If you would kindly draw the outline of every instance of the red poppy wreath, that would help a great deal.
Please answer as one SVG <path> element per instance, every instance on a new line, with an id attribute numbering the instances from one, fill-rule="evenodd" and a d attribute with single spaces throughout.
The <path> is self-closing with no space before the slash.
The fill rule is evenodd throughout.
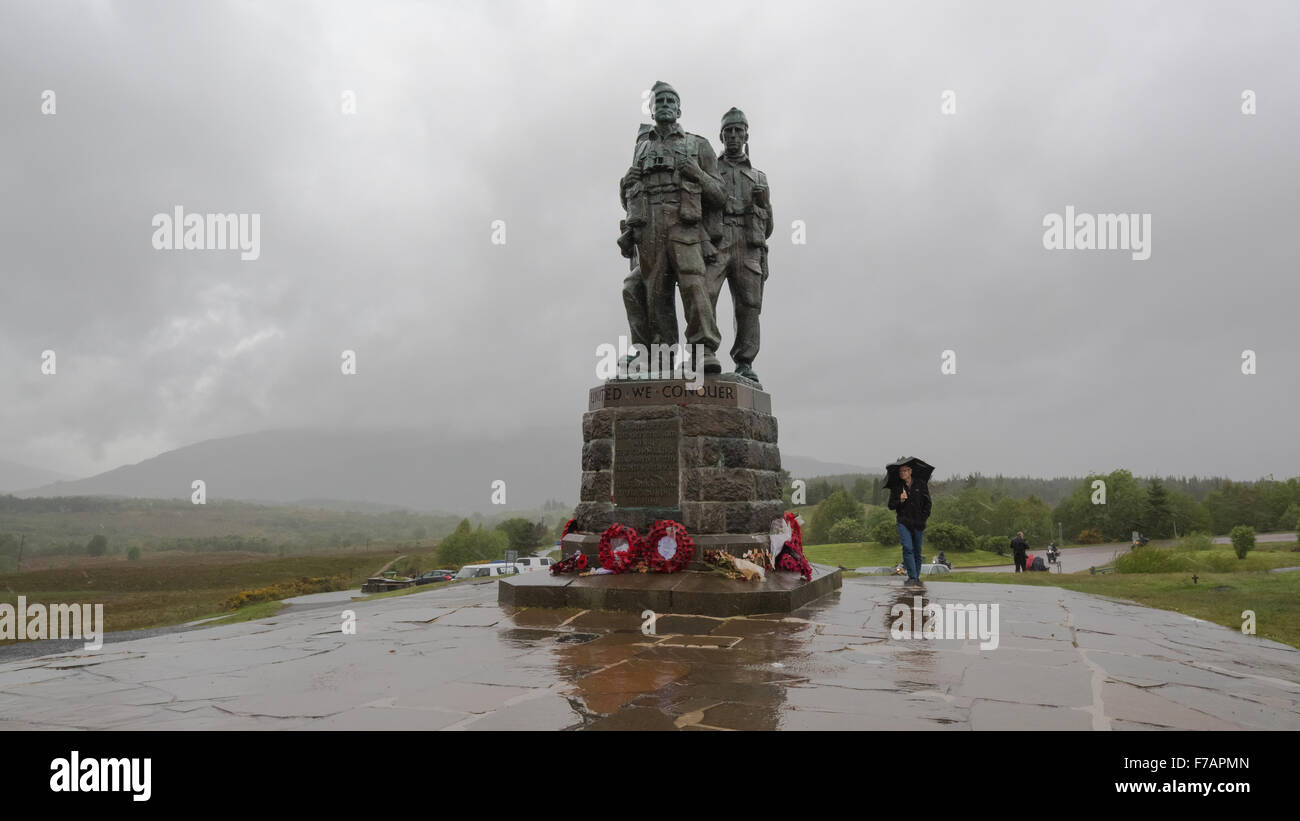
<path id="1" fill-rule="evenodd" d="M 616 573 L 623 573 L 634 569 L 640 563 L 644 550 L 644 544 L 634 528 L 615 523 L 603 532 L 599 542 L 599 558 L 601 566 Z"/>
<path id="2" fill-rule="evenodd" d="M 672 573 L 680 571 L 688 565 L 694 554 L 694 543 L 683 525 L 671 520 L 660 520 L 655 522 L 646 539 L 645 556 L 650 569 L 655 572 Z"/>

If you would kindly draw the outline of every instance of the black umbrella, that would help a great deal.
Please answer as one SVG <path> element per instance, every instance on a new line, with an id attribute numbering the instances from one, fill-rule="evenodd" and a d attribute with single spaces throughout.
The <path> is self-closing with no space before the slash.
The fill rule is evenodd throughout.
<path id="1" fill-rule="evenodd" d="M 917 457 L 902 457 L 886 466 L 885 488 L 892 488 L 903 484 L 899 471 L 901 467 L 909 465 L 912 469 L 913 481 L 927 484 L 935 468 Z"/>

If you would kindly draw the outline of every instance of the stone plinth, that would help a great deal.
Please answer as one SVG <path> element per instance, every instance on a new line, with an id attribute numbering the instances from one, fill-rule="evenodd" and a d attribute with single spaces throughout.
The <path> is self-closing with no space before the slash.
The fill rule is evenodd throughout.
<path id="1" fill-rule="evenodd" d="M 614 380 L 590 390 L 583 420 L 582 477 L 576 531 L 563 541 L 564 556 L 581 549 L 594 561 L 599 534 L 616 521 L 646 533 L 657 519 L 672 519 L 683 523 L 700 549 L 724 549 L 737 553 L 754 546 L 765 546 L 770 523 L 784 514 L 776 418 L 771 413 L 771 397 L 754 382 L 732 374 L 707 377 L 696 391 L 684 379 Z"/>
<path id="2" fill-rule="evenodd" d="M 769 571 L 762 582 L 730 579 L 720 574 L 688 571 L 671 574 L 635 573 L 588 576 L 530 573 L 501 579 L 498 584 L 498 604 L 525 607 L 571 608 L 641 612 L 648 609 L 658 614 L 692 614 L 720 617 L 773 613 L 788 613 L 841 587 L 842 575 L 840 570 L 814 564 L 812 579 L 805 582 L 797 572 Z"/>

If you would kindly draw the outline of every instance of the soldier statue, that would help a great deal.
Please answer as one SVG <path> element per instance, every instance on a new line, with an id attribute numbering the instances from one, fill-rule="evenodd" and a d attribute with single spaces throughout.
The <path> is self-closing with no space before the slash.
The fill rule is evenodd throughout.
<path id="1" fill-rule="evenodd" d="M 704 350 L 694 367 L 713 374 L 722 371 L 715 354 L 721 341 L 706 277 L 706 263 L 715 259 L 714 237 L 720 237 L 721 210 L 727 198 L 718 174 L 717 157 L 707 139 L 684 131 L 677 123 L 680 113 L 680 97 L 669 84 L 657 81 L 651 90 L 655 123 L 636 144 L 632 165 L 620 183 L 620 193 L 627 212 L 625 238 L 619 245 L 634 247 L 644 290 L 651 343 L 676 344 L 675 305 L 671 294 L 674 284 L 681 292 L 686 323 L 686 340 L 693 351 Z"/>
<path id="2" fill-rule="evenodd" d="M 661 330 L 660 335 L 671 344 L 677 340 L 678 328 L 673 288 L 660 289 L 660 303 L 652 310 L 649 303 L 645 279 L 642 274 L 632 230 L 625 219 L 620 221 L 620 235 L 618 243 L 623 256 L 629 260 L 629 272 L 623 282 L 623 300 L 628 319 L 630 342 L 633 347 L 623 363 L 628 367 L 637 358 L 638 350 L 647 350 L 656 338 L 652 329 L 657 322 Z M 636 143 L 642 142 L 654 128 L 653 124 L 641 124 Z M 620 180 L 620 197 L 623 207 L 627 210 L 626 188 Z"/>
<path id="3" fill-rule="evenodd" d="M 721 234 L 714 260 L 707 269 L 711 303 L 715 309 L 724 278 L 728 282 L 735 313 L 735 339 L 730 352 L 736 374 L 758 382 L 752 364 L 759 350 L 759 318 L 764 284 L 768 276 L 767 241 L 774 229 L 768 184 L 764 173 L 753 168 L 748 157 L 748 122 L 743 112 L 734 107 L 722 116 L 720 137 L 725 149 L 718 161 L 719 173 L 726 191 Z"/>

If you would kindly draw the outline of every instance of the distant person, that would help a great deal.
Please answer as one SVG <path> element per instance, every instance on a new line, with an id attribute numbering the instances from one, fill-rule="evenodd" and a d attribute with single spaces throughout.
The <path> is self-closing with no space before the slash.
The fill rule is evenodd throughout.
<path id="1" fill-rule="evenodd" d="M 1027 572 L 1026 561 L 1026 554 L 1028 546 L 1024 536 L 1023 531 L 1018 531 L 1016 536 L 1012 539 L 1010 545 L 1013 552 L 1013 557 L 1016 573 Z"/>
<path id="2" fill-rule="evenodd" d="M 943 565 L 950 569 L 951 569 L 952 565 L 946 558 L 944 551 L 941 551 L 935 559 L 935 563 Z"/>
<path id="3" fill-rule="evenodd" d="M 896 510 L 896 520 L 903 556 L 903 562 L 908 578 L 904 585 L 915 586 L 922 585 L 919 576 L 923 560 L 921 549 L 925 526 L 931 511 L 931 497 L 923 481 L 913 483 L 911 465 L 903 465 L 898 470 L 902 483 L 892 486 L 887 508 Z"/>

